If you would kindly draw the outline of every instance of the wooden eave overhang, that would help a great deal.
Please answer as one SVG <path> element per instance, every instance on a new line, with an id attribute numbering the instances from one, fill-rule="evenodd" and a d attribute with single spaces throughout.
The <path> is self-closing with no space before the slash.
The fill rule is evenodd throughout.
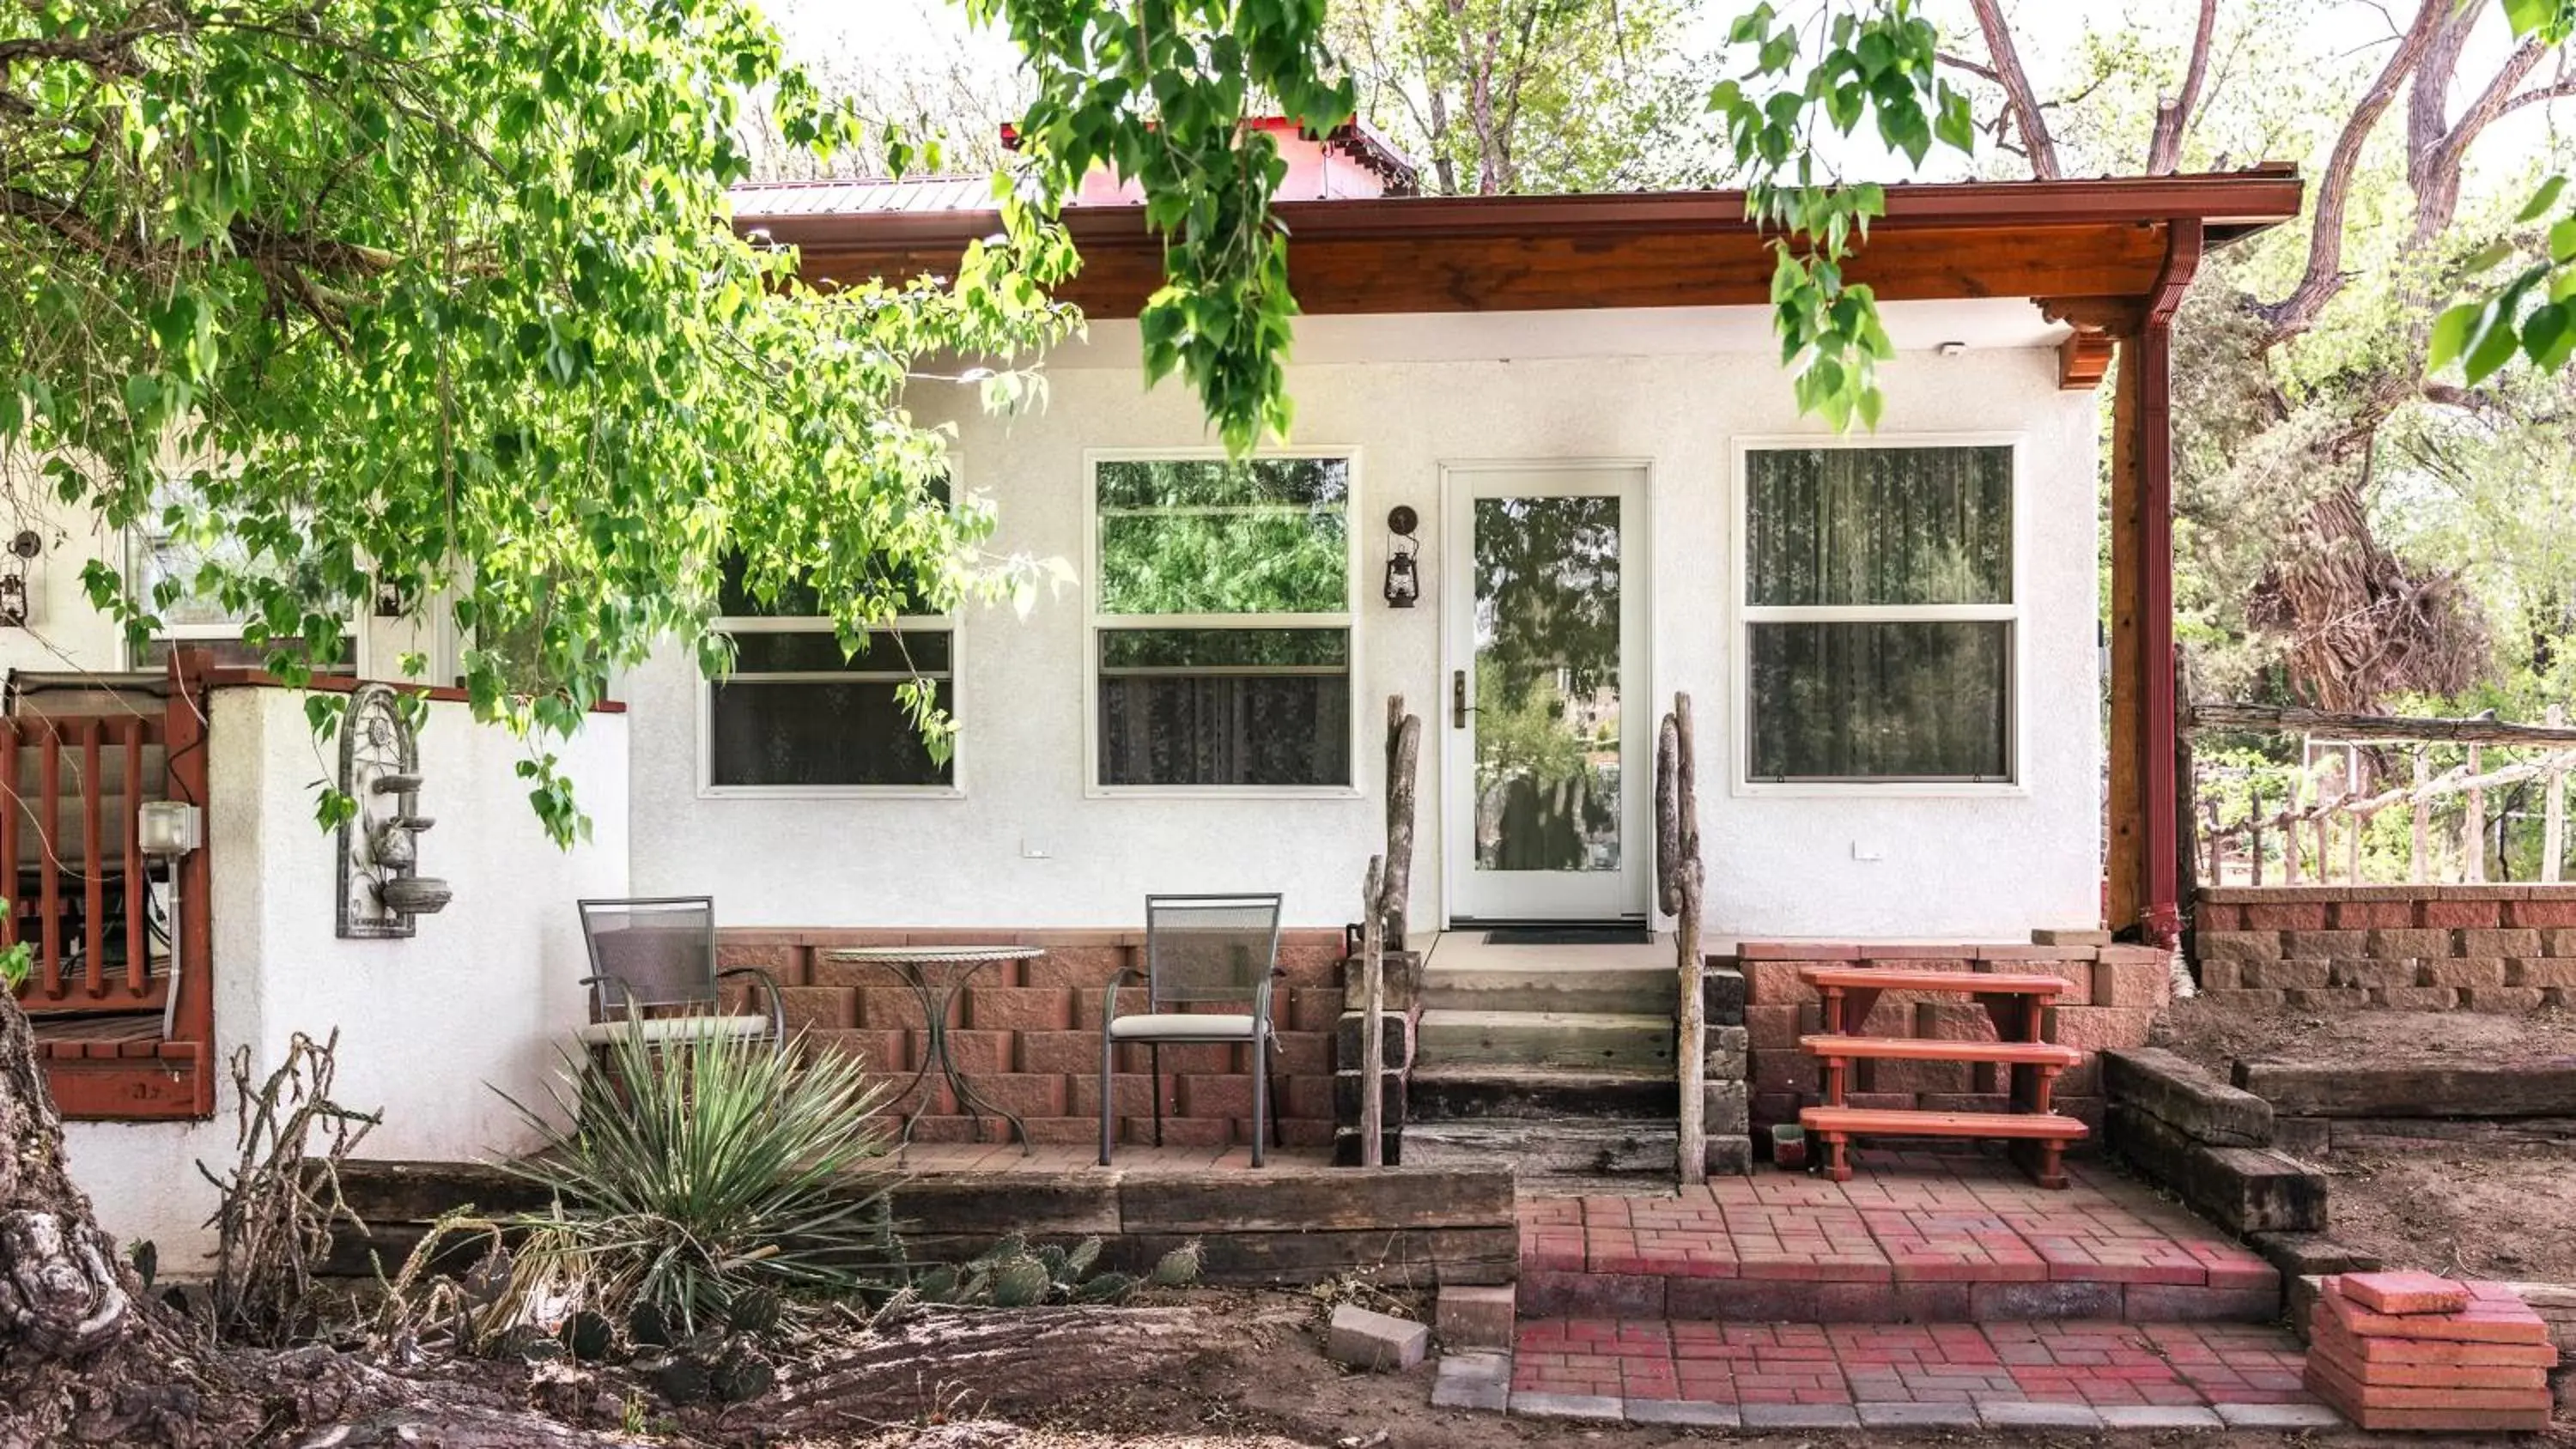
<path id="1" fill-rule="evenodd" d="M 1768 304 L 1772 262 L 1764 236 L 1746 219 L 1740 191 L 1567 196 L 1354 199 L 1281 203 L 1276 211 L 1290 234 L 1290 282 L 1309 315 Z M 2304 189 L 2293 167 L 2269 166 L 2231 174 L 2060 181 L 1891 186 L 1886 211 L 1847 270 L 1886 301 L 1995 297 L 2150 298 L 2166 268 L 2170 228 L 2187 222 L 2214 246 L 2296 217 Z M 806 277 L 843 283 L 949 273 L 966 244 L 1001 230 L 997 210 L 762 214 L 759 188 L 737 194 L 736 227 L 799 248 Z M 1131 316 L 1161 281 L 1160 247 L 1135 206 L 1075 208 L 1065 220 L 1084 258 L 1083 272 L 1056 291 L 1095 317 Z"/>

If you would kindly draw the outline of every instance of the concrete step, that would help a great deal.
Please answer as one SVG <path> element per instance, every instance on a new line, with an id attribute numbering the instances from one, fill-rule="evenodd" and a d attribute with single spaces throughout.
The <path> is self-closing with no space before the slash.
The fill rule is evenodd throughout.
<path id="1" fill-rule="evenodd" d="M 1541 1067 L 1670 1072 L 1673 1068 L 1676 1028 L 1670 1017 L 1625 1013 L 1534 1012 L 1432 1009 L 1422 1012 L 1417 1043 L 1417 1070 L 1475 1066 Z"/>
<path id="2" fill-rule="evenodd" d="M 1430 1009 L 1558 1013 L 1654 1015 L 1670 1019 L 1677 1013 L 1677 974 L 1670 968 L 1551 969 L 1544 967 L 1509 968 L 1475 967 L 1425 970 L 1422 987 L 1422 1003 Z"/>
<path id="3" fill-rule="evenodd" d="M 1583 1119 L 1499 1120 L 1409 1122 L 1404 1130 L 1403 1149 L 1405 1166 L 1513 1166 L 1517 1191 L 1559 1194 L 1600 1189 L 1612 1191 L 1669 1189 L 1676 1176 L 1677 1127 L 1670 1119 L 1608 1122 Z"/>
<path id="4" fill-rule="evenodd" d="M 1604 1120 L 1675 1119 L 1678 1109 L 1678 1087 L 1672 1071 L 1571 1071 L 1541 1068 L 1483 1066 L 1418 1069 L 1409 1079 L 1407 1112 L 1410 1122 L 1588 1118 Z"/>

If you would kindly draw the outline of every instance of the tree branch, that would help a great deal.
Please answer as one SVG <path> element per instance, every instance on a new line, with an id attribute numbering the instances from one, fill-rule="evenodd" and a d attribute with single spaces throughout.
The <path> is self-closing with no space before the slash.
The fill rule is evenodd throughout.
<path id="1" fill-rule="evenodd" d="M 2544 47 L 2535 39 L 2511 53 L 2459 120 L 2444 131 L 2420 159 L 2410 148 L 2409 169 L 2417 204 L 2411 245 L 2419 247 L 2433 240 L 2450 224 L 2456 214 L 2466 153 L 2479 135 L 2500 116 L 2515 99 L 2518 87 L 2541 60 Z M 2436 78 L 2429 57 L 2415 84 L 2420 93 Z M 2447 67 L 2439 77 L 2439 89 L 2447 91 L 2451 76 Z"/>
<path id="2" fill-rule="evenodd" d="M 2452 0 L 2422 0 L 2416 17 L 2345 122 L 2317 189 L 2308 256 L 2300 282 L 2285 299 L 2257 307 L 2270 330 L 2265 345 L 2274 345 L 2309 328 L 2324 306 L 2339 293 L 2348 280 L 2340 267 L 2345 219 L 2358 166 L 2370 134 L 2456 8 Z"/>
<path id="3" fill-rule="evenodd" d="M 2036 179 L 2053 180 L 2063 175 L 2055 143 L 2015 47 L 2007 20 L 2001 13 L 2000 0 L 1973 0 L 1973 7 L 1988 48 L 1995 80 L 2005 93 L 2007 110 L 2022 138 Z"/>
<path id="4" fill-rule="evenodd" d="M 2168 175 L 2177 170 L 2184 136 L 2205 82 L 2217 10 L 2217 0 L 2201 0 L 2196 28 L 2181 89 L 2174 98 L 2159 97 L 2154 129 L 2149 149 L 2146 170 L 2149 175 Z"/>

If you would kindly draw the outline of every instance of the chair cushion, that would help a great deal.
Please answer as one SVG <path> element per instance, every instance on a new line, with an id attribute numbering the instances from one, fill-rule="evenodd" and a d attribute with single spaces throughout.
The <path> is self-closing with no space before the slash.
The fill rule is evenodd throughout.
<path id="1" fill-rule="evenodd" d="M 645 1041 L 656 1044 L 688 1036 L 746 1037 L 767 1035 L 772 1027 L 769 1017 L 754 1015 L 730 1015 L 726 1016 L 678 1016 L 650 1018 L 635 1023 L 622 1019 L 587 1024 L 579 1028 L 577 1037 L 584 1045 L 609 1045 L 620 1039 L 632 1027 L 640 1026 Z"/>
<path id="2" fill-rule="evenodd" d="M 1254 1034 L 1254 1017 L 1246 1014 L 1187 1013 L 1122 1015 L 1111 1022 L 1110 1035 L 1113 1040 L 1148 1041 L 1252 1041 Z"/>

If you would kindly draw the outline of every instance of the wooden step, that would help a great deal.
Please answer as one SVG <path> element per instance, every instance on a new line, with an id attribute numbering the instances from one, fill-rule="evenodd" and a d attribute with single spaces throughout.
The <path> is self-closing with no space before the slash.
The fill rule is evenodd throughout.
<path id="1" fill-rule="evenodd" d="M 1669 965 L 1656 968 L 1511 968 L 1482 964 L 1465 968 L 1431 967 L 1422 974 L 1422 1004 L 1429 1009 L 1547 1013 L 1654 1015 L 1669 1019 L 1676 1013 L 1678 973 Z"/>
<path id="2" fill-rule="evenodd" d="M 1407 1123 L 1502 1119 L 1674 1120 L 1678 1112 L 1678 1086 L 1673 1070 L 1559 1069 L 1489 1066 L 1416 1068 L 1407 1081 Z"/>
<path id="3" fill-rule="evenodd" d="M 1426 1008 L 1419 1019 L 1417 1067 L 1432 1070 L 1486 1066 L 1671 1071 L 1676 1026 L 1671 1018 L 1638 1014 L 1502 1012 Z"/>
<path id="4" fill-rule="evenodd" d="M 1848 1136 L 1928 1136 L 2072 1141 L 2084 1138 L 2089 1130 L 2081 1120 L 2053 1113 L 1977 1113 L 1815 1106 L 1800 1110 L 1800 1124 L 1810 1131 Z"/>
<path id="5" fill-rule="evenodd" d="M 1802 967 L 1801 980 L 1818 988 L 1959 993 L 1993 996 L 2054 996 L 2066 990 L 2067 983 L 2061 977 L 2039 973 L 1986 973 L 1823 966 Z"/>
<path id="6" fill-rule="evenodd" d="M 1851 1035 L 1817 1034 L 1800 1037 L 1801 1050 L 1823 1059 L 1861 1059 L 2051 1065 L 2069 1069 L 2080 1064 L 2083 1054 L 2075 1048 L 2052 1044 L 1871 1037 Z"/>

